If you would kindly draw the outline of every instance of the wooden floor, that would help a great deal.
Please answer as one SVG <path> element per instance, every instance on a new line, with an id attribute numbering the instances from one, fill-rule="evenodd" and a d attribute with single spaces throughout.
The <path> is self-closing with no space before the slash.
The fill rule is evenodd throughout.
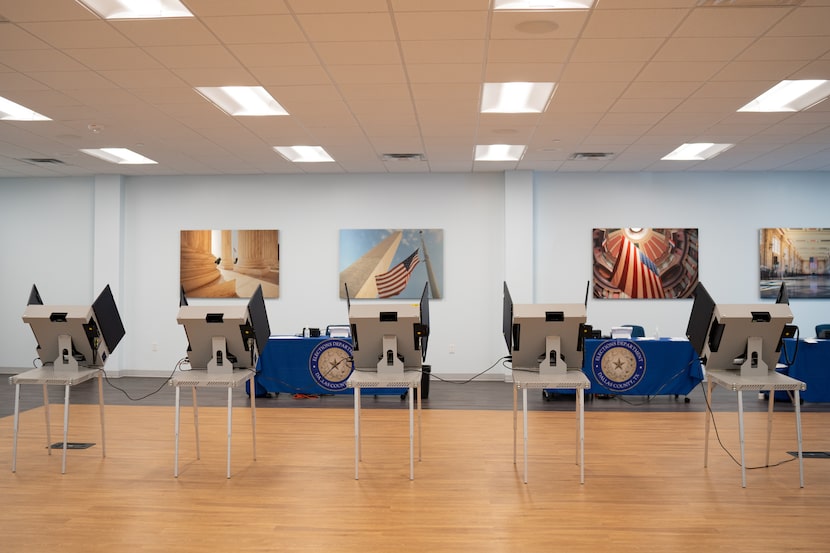
<path id="1" fill-rule="evenodd" d="M 830 548 L 830 459 L 804 459 L 806 486 L 800 489 L 797 461 L 748 471 L 748 488 L 741 488 L 740 468 L 711 437 L 708 468 L 703 468 L 704 412 L 586 411 L 585 483 L 580 485 L 576 454 L 574 414 L 569 409 L 529 412 L 530 449 L 529 484 L 522 483 L 521 422 L 517 465 L 513 461 L 513 418 L 510 410 L 424 409 L 421 460 L 415 464 L 415 481 L 409 481 L 407 410 L 376 408 L 363 410 L 363 455 L 359 480 L 354 480 L 354 421 L 352 408 L 257 408 L 257 459 L 253 460 L 249 408 L 234 408 L 232 479 L 226 479 L 226 408 L 200 406 L 201 460 L 196 460 L 191 409 L 183 409 L 179 478 L 174 478 L 173 405 L 106 405 L 107 457 L 102 459 L 97 405 L 72 404 L 69 441 L 97 443 L 89 449 L 69 451 L 67 473 L 60 475 L 61 450 L 46 454 L 44 407 L 32 407 L 21 414 L 16 474 L 11 472 L 12 416 L 0 417 L 0 551 L 7 552 L 305 552 L 630 552 L 820 552 Z M 789 461 L 796 447 L 794 414 L 779 409 L 774 416 L 771 462 Z M 830 412 L 804 412 L 804 450 L 830 452 Z M 766 412 L 747 412 L 747 459 L 752 466 L 764 464 Z M 715 412 L 715 421 L 724 446 L 738 456 L 736 413 Z M 51 403 L 53 441 L 60 441 L 62 404 Z"/>

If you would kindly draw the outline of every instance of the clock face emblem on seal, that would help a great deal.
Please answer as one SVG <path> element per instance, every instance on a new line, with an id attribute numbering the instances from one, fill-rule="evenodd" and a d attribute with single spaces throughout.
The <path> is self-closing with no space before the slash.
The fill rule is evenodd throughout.
<path id="1" fill-rule="evenodd" d="M 349 342 L 339 339 L 329 339 L 321 342 L 314 347 L 309 356 L 309 367 L 312 378 L 318 385 L 330 391 L 340 391 L 346 389 L 346 381 L 353 370 L 352 347 Z"/>
<path id="2" fill-rule="evenodd" d="M 595 378 L 600 386 L 611 392 L 621 392 L 634 388 L 643 378 L 646 366 L 644 352 L 635 342 L 628 340 L 605 340 L 596 350 L 592 359 L 592 370 Z"/>

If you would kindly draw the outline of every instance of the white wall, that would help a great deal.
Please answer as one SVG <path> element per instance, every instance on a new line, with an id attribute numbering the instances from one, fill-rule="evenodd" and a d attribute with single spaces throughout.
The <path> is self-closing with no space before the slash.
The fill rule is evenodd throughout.
<path id="1" fill-rule="evenodd" d="M 528 193 L 527 174 L 444 174 L 97 178 L 93 179 L 0 179 L 0 232 L 2 279 L 0 290 L 0 369 L 16 371 L 31 366 L 36 344 L 21 316 L 33 282 L 48 303 L 87 304 L 107 282 L 113 287 L 127 332 L 111 370 L 125 375 L 168 375 L 187 347 L 184 332 L 175 320 L 178 309 L 179 230 L 203 228 L 277 228 L 280 232 L 280 298 L 266 301 L 273 334 L 295 334 L 305 327 L 345 323 L 346 303 L 338 297 L 339 230 L 345 228 L 443 228 L 445 241 L 444 299 L 430 302 L 432 330 L 428 360 L 437 375 L 471 375 L 482 371 L 506 353 L 500 332 L 502 283 L 508 275 L 532 274 L 532 298 L 514 298 L 521 302 L 581 302 L 591 273 L 591 229 L 598 227 L 699 227 L 701 278 L 715 299 L 724 303 L 752 303 L 758 301 L 758 230 L 763 227 L 829 227 L 830 188 L 826 174 L 799 173 L 739 174 L 627 174 L 531 173 L 533 193 Z M 615 324 L 639 322 L 651 332 L 658 326 L 662 335 L 683 335 L 692 301 L 589 300 L 589 322 L 604 330 Z M 830 320 L 829 300 L 792 300 L 791 307 L 804 335 L 812 335 L 813 325 Z M 530 253 L 517 253 L 505 236 L 527 236 L 527 214 L 534 218 Z M 517 205 L 509 191 L 518 187 L 529 206 Z M 109 233 L 120 234 L 121 250 L 113 253 Z M 121 275 L 113 275 L 113 263 L 99 256 L 114 256 Z M 521 281 L 522 294 L 531 293 L 526 278 Z M 499 367 L 492 372 L 498 378 L 505 372 Z M 95 209 L 111 209 L 106 216 Z"/>
<path id="2" fill-rule="evenodd" d="M 89 304 L 93 299 L 93 206 L 94 196 L 92 179 L 61 179 L 0 179 L 0 294 L 0 367 L 32 368 L 36 356 L 36 343 L 29 327 L 22 322 L 22 316 L 32 286 L 36 285 L 46 303 Z"/>
<path id="3" fill-rule="evenodd" d="M 536 174 L 535 218 L 536 222 L 536 302 L 581 302 L 592 273 L 592 229 L 635 227 L 699 228 L 700 279 L 715 301 L 721 303 L 759 303 L 759 244 L 761 228 L 786 227 L 830 227 L 830 188 L 827 174 L 805 173 L 743 173 L 557 174 Z M 684 336 L 693 300 L 615 300 L 589 299 L 588 312 L 589 323 L 606 331 L 612 326 L 622 324 L 642 324 L 650 336 L 658 329 L 661 336 Z M 815 324 L 830 320 L 830 300 L 794 299 L 790 304 L 802 337 L 813 337 Z"/>
<path id="4" fill-rule="evenodd" d="M 503 265 L 503 175 L 454 175 L 225 177 L 219 178 L 128 178 L 125 195 L 125 252 L 124 283 L 127 291 L 121 307 L 129 339 L 124 339 L 125 370 L 130 374 L 144 374 L 150 371 L 169 372 L 184 353 L 186 338 L 176 319 L 179 295 L 179 230 L 184 229 L 227 228 L 277 228 L 280 232 L 280 299 L 266 301 L 272 334 L 297 334 L 305 326 L 320 327 L 348 323 L 345 300 L 339 299 L 339 230 L 346 228 L 442 228 L 445 234 L 443 299 L 429 303 L 432 327 L 427 361 L 436 373 L 458 374 L 479 372 L 503 355 L 499 334 Z"/>

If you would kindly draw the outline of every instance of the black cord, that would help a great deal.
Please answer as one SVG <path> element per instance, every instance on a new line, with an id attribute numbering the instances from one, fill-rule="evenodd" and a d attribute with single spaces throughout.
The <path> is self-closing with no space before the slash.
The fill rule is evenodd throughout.
<path id="1" fill-rule="evenodd" d="M 782 340 L 782 344 L 783 354 L 785 364 L 789 367 L 793 365 L 796 361 L 799 347 L 799 340 L 800 332 L 799 327 L 795 327 L 794 344 L 793 357 L 790 361 L 786 346 L 786 342 Z"/>
<path id="2" fill-rule="evenodd" d="M 728 450 L 721 440 L 709 398 L 706 393 L 706 388 L 702 386 L 703 395 L 706 405 L 708 416 L 710 417 L 718 443 L 723 451 L 729 456 L 736 465 L 741 466 L 741 462 Z M 797 458 L 795 457 L 772 464 L 756 466 L 746 466 L 746 470 L 751 470 L 776 467 L 793 461 Z M 774 397 L 769 399 L 774 402 Z M 770 391 L 771 394 L 775 392 Z"/>
<path id="3" fill-rule="evenodd" d="M 262 371 L 256 373 L 255 383 L 260 382 L 266 382 L 271 384 L 275 384 L 285 389 L 294 391 L 282 392 L 276 392 L 279 393 L 307 394 L 314 395 L 333 395 L 333 391 L 329 393 L 325 392 L 316 393 L 310 392 L 306 389 L 302 389 L 281 379 L 264 375 Z"/>
<path id="4" fill-rule="evenodd" d="M 445 379 L 431 373 L 426 373 L 436 380 L 443 382 L 454 384 L 467 384 L 471 382 L 493 369 L 497 365 L 501 362 L 503 362 L 509 357 L 502 357 L 495 362 L 490 366 L 484 370 L 476 374 L 468 379 L 462 381 L 452 380 Z M 419 371 L 423 374 L 423 370 Z"/>
<path id="5" fill-rule="evenodd" d="M 182 370 L 181 366 L 187 362 L 187 358 L 183 358 L 177 362 L 172 372 L 162 383 L 157 389 L 138 398 L 134 398 L 125 390 L 117 386 L 111 382 L 105 370 L 103 371 L 104 379 L 109 386 L 119 391 L 131 401 L 140 401 L 159 393 L 171 380 L 177 370 Z M 186 370 L 190 369 L 183 369 Z"/>
<path id="6" fill-rule="evenodd" d="M 670 378 L 662 385 L 653 394 L 644 396 L 647 398 L 643 402 L 637 403 L 630 401 L 626 399 L 616 391 L 610 389 L 597 382 L 598 385 L 620 399 L 620 401 L 632 406 L 641 406 L 651 402 L 651 400 L 661 395 L 671 395 L 659 393 L 670 384 L 683 375 L 686 374 L 694 362 L 690 362 L 686 367 L 681 369 Z"/>

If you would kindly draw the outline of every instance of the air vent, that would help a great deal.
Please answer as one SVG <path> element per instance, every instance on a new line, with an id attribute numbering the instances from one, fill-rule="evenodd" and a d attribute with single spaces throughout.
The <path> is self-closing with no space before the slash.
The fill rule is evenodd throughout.
<path id="1" fill-rule="evenodd" d="M 613 157 L 614 153 L 602 152 L 578 152 L 571 155 L 569 159 L 572 160 L 596 160 L 609 159 Z"/>
<path id="2" fill-rule="evenodd" d="M 424 154 L 414 153 L 386 153 L 382 155 L 383 161 L 425 161 L 425 157 Z"/>
<path id="3" fill-rule="evenodd" d="M 697 7 L 784 7 L 799 6 L 803 4 L 805 0 L 698 0 Z"/>
<path id="4" fill-rule="evenodd" d="M 19 160 L 27 163 L 43 165 L 44 164 L 50 164 L 63 165 L 64 163 L 63 161 L 53 158 L 23 158 Z"/>

